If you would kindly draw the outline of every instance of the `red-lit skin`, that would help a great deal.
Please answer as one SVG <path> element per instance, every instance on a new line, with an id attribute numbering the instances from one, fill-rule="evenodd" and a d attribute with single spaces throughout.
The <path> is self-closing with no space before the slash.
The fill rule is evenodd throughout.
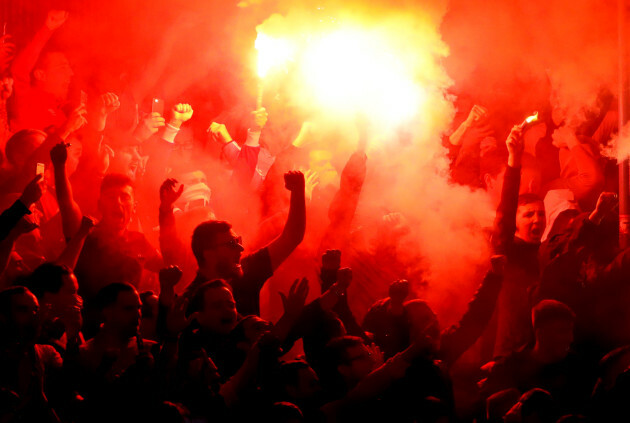
<path id="1" fill-rule="evenodd" d="M 123 342 L 135 336 L 138 332 L 140 326 L 141 312 L 141 302 L 138 294 L 135 290 L 132 292 L 119 292 L 116 302 L 103 310 L 104 322 L 103 331 L 116 337 Z"/>
<path id="2" fill-rule="evenodd" d="M 550 322 L 535 330 L 536 343 L 532 353 L 538 360 L 544 363 L 556 363 L 566 358 L 574 338 L 574 322 L 566 320 L 559 320 Z"/>
<path id="3" fill-rule="evenodd" d="M 64 275 L 62 278 L 63 283 L 58 293 L 52 293 L 46 292 L 42 299 L 42 304 L 50 304 L 53 309 L 58 309 L 60 310 L 66 307 L 75 306 L 81 301 L 78 295 L 78 281 L 73 272 L 68 275 Z"/>
<path id="4" fill-rule="evenodd" d="M 232 294 L 228 288 L 213 288 L 205 290 L 203 304 L 203 309 L 195 313 L 195 318 L 203 330 L 214 334 L 225 335 L 229 334 L 235 327 L 237 320 L 236 304 L 233 298 Z"/>
<path id="5" fill-rule="evenodd" d="M 127 228 L 130 222 L 135 209 L 134 195 L 133 188 L 129 185 L 122 187 L 113 187 L 106 190 L 101 194 L 99 201 L 99 209 L 102 215 L 100 225 L 104 230 L 120 236 Z"/>
<path id="6" fill-rule="evenodd" d="M 35 334 L 38 323 L 39 304 L 37 299 L 30 291 L 23 294 L 13 295 L 11 303 L 11 316 L 12 322 L 15 326 L 21 338 L 25 337 L 29 337 Z"/>
<path id="7" fill-rule="evenodd" d="M 536 201 L 536 202 L 520 205 L 517 210 L 516 219 L 516 231 L 515 236 L 528 243 L 540 243 L 543 234 L 546 226 L 546 217 L 543 201 Z"/>
<path id="8" fill-rule="evenodd" d="M 338 366 L 338 370 L 348 387 L 352 387 L 355 385 L 376 368 L 376 362 L 368 348 L 364 345 L 351 346 L 346 350 L 345 354 L 347 358 L 346 363 Z"/>
<path id="9" fill-rule="evenodd" d="M 238 236 L 232 230 L 217 234 L 213 243 L 214 247 L 204 251 L 204 261 L 199 270 L 208 280 L 217 278 L 228 279 L 236 277 L 241 277 L 243 273 L 240 262 L 242 253 L 244 249 L 242 245 L 236 244 L 233 245 L 229 243 Z"/>
<path id="10" fill-rule="evenodd" d="M 35 81 L 35 85 L 44 91 L 53 95 L 60 101 L 66 100 L 68 96 L 68 90 L 74 74 L 68 60 L 64 54 L 59 52 L 49 52 L 42 61 L 42 66 L 34 71 Z"/>

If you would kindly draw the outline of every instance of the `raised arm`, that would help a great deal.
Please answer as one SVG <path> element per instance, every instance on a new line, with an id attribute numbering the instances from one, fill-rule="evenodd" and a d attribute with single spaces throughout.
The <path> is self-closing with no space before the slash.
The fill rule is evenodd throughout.
<path id="1" fill-rule="evenodd" d="M 68 18 L 68 12 L 56 10 L 49 11 L 44 25 L 39 30 L 23 50 L 18 54 L 13 63 L 12 68 L 12 73 L 15 79 L 18 90 L 22 88 L 30 86 L 30 75 L 38 60 L 43 49 L 55 30 L 62 26 Z"/>
<path id="2" fill-rule="evenodd" d="M 267 248 L 268 248 L 271 264 L 273 270 L 277 269 L 301 242 L 304 236 L 306 223 L 305 196 L 305 181 L 303 173 L 298 171 L 290 171 L 285 174 L 285 188 L 291 192 L 290 206 L 288 217 L 283 231 L 280 236 L 270 243 Z"/>
<path id="3" fill-rule="evenodd" d="M 442 333 L 440 351 L 440 358 L 451 366 L 467 349 L 471 347 L 484 331 L 494 312 L 495 306 L 501 289 L 503 278 L 503 273 L 506 259 L 505 256 L 493 256 L 491 259 L 491 268 L 486 275 L 481 285 L 470 301 L 467 310 L 458 323 Z"/>
<path id="4" fill-rule="evenodd" d="M 42 175 L 36 175 L 35 178 L 30 181 L 24 189 L 20 197 L 12 206 L 5 210 L 0 215 L 0 240 L 7 238 L 12 230 L 18 225 L 18 223 L 23 216 L 31 213 L 29 209 L 31 205 L 39 200 L 42 195 Z"/>
<path id="5" fill-rule="evenodd" d="M 62 265 L 74 270 L 78 261 L 82 249 L 86 239 L 94 226 L 94 222 L 91 218 L 84 216 L 81 221 L 80 227 L 74 236 L 68 240 L 65 248 L 56 262 L 57 264 Z"/>
<path id="6" fill-rule="evenodd" d="M 508 161 L 504 177 L 500 203 L 497 210 L 493 232 L 492 243 L 495 254 L 505 254 L 507 250 L 513 241 L 516 228 L 516 216 L 518 205 L 518 201 L 520 182 L 521 160 L 523 152 L 523 144 L 521 134 L 521 128 L 518 126 L 514 126 L 506 141 L 508 152 Z"/>
<path id="7" fill-rule="evenodd" d="M 54 176 L 57 200 L 61 214 L 63 231 L 65 238 L 69 240 L 74 237 L 80 226 L 82 215 L 79 205 L 75 201 L 73 197 L 72 188 L 68 178 L 66 170 L 67 150 L 68 146 L 64 141 L 54 146 L 50 152 L 50 156 L 54 167 Z"/>
<path id="8" fill-rule="evenodd" d="M 180 263 L 181 259 L 181 253 L 184 249 L 177 235 L 175 219 L 173 212 L 173 205 L 183 192 L 184 186 L 180 185 L 178 189 L 175 188 L 178 183 L 175 179 L 166 179 L 160 188 L 159 222 L 160 226 L 159 240 L 161 252 L 164 259 L 165 265 L 174 265 Z"/>

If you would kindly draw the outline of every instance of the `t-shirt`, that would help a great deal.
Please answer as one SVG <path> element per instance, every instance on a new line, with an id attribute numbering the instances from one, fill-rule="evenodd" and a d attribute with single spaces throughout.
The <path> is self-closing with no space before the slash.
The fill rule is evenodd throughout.
<path id="1" fill-rule="evenodd" d="M 241 264 L 243 272 L 243 276 L 239 278 L 234 278 L 228 281 L 232 288 L 234 298 L 237 307 L 237 311 L 242 315 L 260 315 L 260 303 L 259 305 L 260 292 L 265 282 L 273 275 L 273 271 L 269 254 L 268 248 L 265 247 L 241 259 Z M 187 288 L 185 295 L 192 298 L 197 288 L 203 283 L 208 280 L 199 273 Z"/>
<path id="2" fill-rule="evenodd" d="M 147 264 L 159 257 L 159 253 L 148 241 L 142 233 L 128 230 L 122 237 L 105 237 L 96 229 L 86 240 L 77 263 L 75 271 L 79 284 L 79 292 L 87 302 L 92 299 L 101 288 L 113 283 L 129 283 L 137 287 L 140 282 L 143 270 Z"/>

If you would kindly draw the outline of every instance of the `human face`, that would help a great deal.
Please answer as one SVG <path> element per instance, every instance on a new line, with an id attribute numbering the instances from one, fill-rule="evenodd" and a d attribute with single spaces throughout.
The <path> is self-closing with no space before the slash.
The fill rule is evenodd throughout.
<path id="1" fill-rule="evenodd" d="M 516 218 L 516 236 L 524 241 L 528 243 L 540 243 L 546 224 L 546 219 L 544 205 L 542 201 L 536 201 L 536 202 L 525 204 L 518 207 Z"/>
<path id="2" fill-rule="evenodd" d="M 138 294 L 135 290 L 132 292 L 120 292 L 115 303 L 108 307 L 104 310 L 105 320 L 105 325 L 117 332 L 122 336 L 127 337 L 133 337 L 138 333 L 140 324 L 141 314 L 141 302 Z"/>
<path id="3" fill-rule="evenodd" d="M 204 294 L 204 305 L 203 309 L 197 313 L 196 320 L 202 328 L 210 332 L 223 335 L 229 334 L 234 328 L 236 324 L 237 316 L 236 305 L 231 292 L 225 287 L 215 288 L 207 289 Z"/>
<path id="4" fill-rule="evenodd" d="M 216 234 L 213 246 L 204 252 L 206 263 L 214 263 L 214 271 L 222 278 L 228 279 L 241 277 L 243 273 L 240 262 L 242 253 L 244 249 L 242 245 L 242 239 L 235 234 L 232 230 Z"/>
<path id="5" fill-rule="evenodd" d="M 293 392 L 293 396 L 298 399 L 309 399 L 315 397 L 319 393 L 320 389 L 319 379 L 318 379 L 317 375 L 313 369 L 309 367 L 298 370 L 298 382 L 297 389 Z"/>
<path id="6" fill-rule="evenodd" d="M 39 308 L 38 302 L 35 296 L 29 292 L 12 296 L 11 313 L 13 321 L 18 327 L 22 327 L 33 324 L 36 321 Z"/>
<path id="7" fill-rule="evenodd" d="M 13 325 L 14 325 L 15 333 L 20 341 L 34 341 L 37 335 L 39 326 L 38 314 L 39 310 L 39 304 L 35 296 L 29 292 L 12 296 L 11 309 L 11 317 Z"/>
<path id="8" fill-rule="evenodd" d="M 346 364 L 339 365 L 339 370 L 340 372 L 348 382 L 355 383 L 361 380 L 371 372 L 374 370 L 376 363 L 374 358 L 371 353 L 365 345 L 357 345 L 348 348 L 346 351 Z"/>
<path id="9" fill-rule="evenodd" d="M 68 95 L 68 90 L 74 74 L 68 60 L 64 54 L 59 52 L 52 52 L 47 54 L 46 58 L 44 59 L 41 71 L 39 75 L 38 81 L 41 87 L 47 92 L 54 95 L 58 100 L 66 100 Z"/>
<path id="10" fill-rule="evenodd" d="M 562 360 L 567 356 L 574 338 L 573 332 L 574 330 L 574 323 L 568 320 L 557 320 L 546 324 L 542 327 L 536 330 L 536 340 L 538 345 L 550 360 L 556 362 Z"/>
<path id="11" fill-rule="evenodd" d="M 111 228 L 116 231 L 124 231 L 129 224 L 135 208 L 133 188 L 128 185 L 123 187 L 113 187 L 108 189 L 102 193 L 99 202 L 99 207 L 102 214 L 101 224 L 106 227 Z"/>
<path id="12" fill-rule="evenodd" d="M 68 275 L 64 275 L 62 278 L 62 285 L 58 293 L 49 295 L 50 301 L 46 301 L 56 306 L 63 307 L 80 306 L 81 300 L 78 294 L 78 284 L 77 279 L 73 272 Z"/>
<path id="13" fill-rule="evenodd" d="M 138 151 L 137 147 L 133 146 L 127 146 L 116 150 L 116 153 L 111 160 L 110 165 L 111 172 L 122 173 L 135 181 L 139 177 L 144 173 L 144 163 Z"/>

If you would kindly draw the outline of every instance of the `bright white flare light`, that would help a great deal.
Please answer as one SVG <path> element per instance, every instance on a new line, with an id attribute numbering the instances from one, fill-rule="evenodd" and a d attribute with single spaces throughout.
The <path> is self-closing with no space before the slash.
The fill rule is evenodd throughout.
<path id="1" fill-rule="evenodd" d="M 403 122 L 417 113 L 425 96 L 423 90 L 413 79 L 404 63 L 396 56 L 395 51 L 381 38 L 369 32 L 356 30 L 338 30 L 311 42 L 304 53 L 302 61 L 302 70 L 305 82 L 310 88 L 320 105 L 330 111 L 339 113 L 362 111 L 374 118 L 391 123 Z"/>
<path id="2" fill-rule="evenodd" d="M 255 44 L 255 47 L 258 53 L 257 73 L 260 78 L 265 78 L 271 69 L 278 66 L 283 66 L 291 59 L 293 52 L 293 48 L 291 44 L 288 40 L 271 37 L 259 31 Z"/>

